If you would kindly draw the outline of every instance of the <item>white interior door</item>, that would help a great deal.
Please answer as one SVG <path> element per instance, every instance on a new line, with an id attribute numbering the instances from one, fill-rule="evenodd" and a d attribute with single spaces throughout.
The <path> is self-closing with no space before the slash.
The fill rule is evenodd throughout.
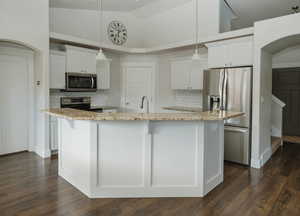
<path id="1" fill-rule="evenodd" d="M 123 67 L 124 74 L 123 75 L 123 100 L 122 104 L 126 111 L 131 112 L 142 112 L 140 105 L 142 97 L 146 95 L 149 100 L 149 107 L 150 111 L 153 111 L 153 84 L 154 66 L 145 66 L 141 65 L 127 65 Z M 146 107 L 146 101 L 145 104 Z"/>
<path id="2" fill-rule="evenodd" d="M 21 151 L 28 150 L 29 126 L 28 108 L 29 98 L 29 87 L 28 83 L 29 75 L 28 71 L 29 69 L 27 60 L 25 58 L 14 56 L 4 55 L 0 53 L 0 99 L 1 103 L 0 108 L 0 155 L 17 152 Z"/>

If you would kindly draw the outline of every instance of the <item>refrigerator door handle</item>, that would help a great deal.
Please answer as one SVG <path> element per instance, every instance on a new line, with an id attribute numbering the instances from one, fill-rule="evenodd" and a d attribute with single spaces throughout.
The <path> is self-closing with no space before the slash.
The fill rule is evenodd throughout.
<path id="1" fill-rule="evenodd" d="M 224 84 L 225 70 L 227 69 L 224 69 L 220 74 L 219 88 L 220 100 L 220 109 L 223 110 L 224 96 L 223 98 L 224 92 L 223 93 L 224 88 Z"/>
<path id="2" fill-rule="evenodd" d="M 223 98 L 224 96 L 224 100 L 223 103 L 224 101 L 223 108 L 225 110 L 227 110 L 228 100 L 228 73 L 227 69 L 225 69 L 224 82 L 224 88 L 223 90 L 224 94 Z"/>

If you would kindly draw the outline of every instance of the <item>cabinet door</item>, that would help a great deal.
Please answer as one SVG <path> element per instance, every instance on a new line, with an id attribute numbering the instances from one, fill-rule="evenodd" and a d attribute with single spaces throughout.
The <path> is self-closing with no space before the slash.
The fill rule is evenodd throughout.
<path id="1" fill-rule="evenodd" d="M 247 38 L 242 40 L 241 39 L 233 42 L 229 45 L 229 59 L 230 57 L 229 63 L 230 67 L 245 66 L 249 66 L 253 65 L 253 42 Z"/>
<path id="2" fill-rule="evenodd" d="M 66 63 L 66 57 L 64 53 L 56 52 L 51 52 L 50 55 L 50 88 L 53 89 L 64 89 L 65 87 L 65 81 Z"/>
<path id="3" fill-rule="evenodd" d="M 200 61 L 192 61 L 192 67 L 190 77 L 190 89 L 195 90 L 202 90 L 203 88 L 203 73 L 204 71 L 207 67 L 207 61 L 203 60 L 198 60 Z"/>
<path id="4" fill-rule="evenodd" d="M 111 60 L 106 60 L 108 61 L 98 61 L 97 64 L 97 77 L 98 89 L 110 89 L 110 70 Z"/>
<path id="5" fill-rule="evenodd" d="M 190 86 L 190 82 L 191 64 L 191 60 L 176 60 L 178 61 L 173 61 L 171 64 L 171 88 L 175 90 L 177 90 L 188 89 Z"/>
<path id="6" fill-rule="evenodd" d="M 81 48 L 66 46 L 67 64 L 67 72 L 71 72 L 86 73 L 95 74 L 96 72 L 96 53 L 95 51 Z"/>
<path id="7" fill-rule="evenodd" d="M 219 43 L 212 45 L 208 45 L 208 68 L 222 68 L 226 66 L 227 64 L 228 52 L 228 48 L 227 44 Z"/>

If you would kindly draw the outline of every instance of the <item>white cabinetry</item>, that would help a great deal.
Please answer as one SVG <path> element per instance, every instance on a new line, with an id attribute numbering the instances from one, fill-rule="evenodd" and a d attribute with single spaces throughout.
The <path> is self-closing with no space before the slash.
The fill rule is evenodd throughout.
<path id="1" fill-rule="evenodd" d="M 66 56 L 65 52 L 57 51 L 51 51 L 50 54 L 50 89 L 64 89 L 65 87 L 65 81 L 66 63 Z"/>
<path id="2" fill-rule="evenodd" d="M 244 66 L 248 66 L 253 65 L 253 37 L 244 37 L 246 38 L 241 38 L 223 41 L 212 43 L 207 44 L 208 50 L 208 67 L 211 68 L 235 67 Z"/>
<path id="3" fill-rule="evenodd" d="M 96 74 L 96 57 L 97 51 L 83 48 L 65 45 L 66 51 L 66 59 L 67 61 L 66 72 L 85 73 Z"/>
<path id="4" fill-rule="evenodd" d="M 110 73 L 111 61 L 113 60 L 107 59 L 109 60 L 101 61 L 97 61 L 97 77 L 98 89 L 110 89 Z"/>
<path id="5" fill-rule="evenodd" d="M 193 61 L 190 59 L 176 59 L 178 60 L 173 60 L 171 63 L 171 88 L 174 90 L 202 90 L 203 88 L 203 72 L 207 67 L 206 59 L 205 59 L 198 61 Z"/>

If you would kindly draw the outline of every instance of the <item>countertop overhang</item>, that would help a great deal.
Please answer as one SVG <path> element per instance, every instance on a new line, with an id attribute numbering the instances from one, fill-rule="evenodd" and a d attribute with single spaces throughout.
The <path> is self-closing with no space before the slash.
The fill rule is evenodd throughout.
<path id="1" fill-rule="evenodd" d="M 217 111 L 211 112 L 211 111 L 192 113 L 98 113 L 73 109 L 66 108 L 62 109 L 59 108 L 55 109 L 42 110 L 46 113 L 52 116 L 72 120 L 76 120 L 99 121 L 141 121 L 145 120 L 154 121 L 214 121 L 225 120 L 242 116 L 245 114 L 240 112 L 222 111 Z"/>

